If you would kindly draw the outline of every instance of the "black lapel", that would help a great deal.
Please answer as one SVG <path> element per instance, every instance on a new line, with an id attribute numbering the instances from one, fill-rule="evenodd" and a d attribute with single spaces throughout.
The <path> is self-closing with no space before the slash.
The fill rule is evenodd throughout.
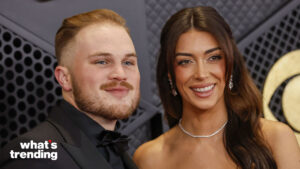
<path id="1" fill-rule="evenodd" d="M 80 167 L 80 168 L 87 169 L 112 169 L 110 165 L 109 164 L 99 152 L 87 138 L 82 132 L 81 135 L 81 143 L 82 143 L 80 147 L 75 146 L 70 144 L 64 143 L 62 143 L 62 145 L 70 154 Z"/>
<path id="2" fill-rule="evenodd" d="M 55 107 L 49 116 L 50 117 L 46 120 L 54 126 L 63 138 L 63 142 L 60 143 L 64 148 L 70 155 L 79 166 L 83 169 L 112 169 L 109 164 L 101 154 L 85 135 L 65 114 L 60 107 Z"/>

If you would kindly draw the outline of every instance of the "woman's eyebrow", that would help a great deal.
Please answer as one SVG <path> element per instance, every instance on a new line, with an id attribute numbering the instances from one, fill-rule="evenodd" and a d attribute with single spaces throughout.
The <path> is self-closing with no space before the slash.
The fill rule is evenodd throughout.
<path id="1" fill-rule="evenodd" d="M 188 56 L 192 57 L 192 54 L 188 53 L 185 53 L 179 52 L 175 54 L 175 58 L 177 56 Z"/>
<path id="2" fill-rule="evenodd" d="M 221 50 L 221 48 L 220 47 L 217 47 L 209 49 L 204 52 L 205 55 L 213 52 L 217 50 Z M 175 58 L 177 56 L 188 56 L 192 57 L 193 55 L 190 53 L 179 52 L 175 54 Z"/>
<path id="3" fill-rule="evenodd" d="M 221 48 L 220 47 L 216 47 L 211 49 L 210 49 L 204 52 L 204 54 L 208 54 L 217 50 L 221 50 Z"/>

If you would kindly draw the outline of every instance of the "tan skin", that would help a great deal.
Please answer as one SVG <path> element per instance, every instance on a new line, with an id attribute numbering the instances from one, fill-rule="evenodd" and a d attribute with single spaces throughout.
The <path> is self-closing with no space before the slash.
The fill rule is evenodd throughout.
<path id="1" fill-rule="evenodd" d="M 176 87 L 182 98 L 183 108 L 182 121 L 182 125 L 186 130 L 195 135 L 209 135 L 221 127 L 227 120 L 227 112 L 224 99 L 225 77 L 225 57 L 221 50 L 215 38 L 210 34 L 206 32 L 198 31 L 192 29 L 180 36 L 176 46 L 176 57 L 174 65 L 174 69 L 176 78 Z M 182 132 L 177 125 L 170 130 L 154 140 L 146 143 L 139 147 L 135 153 L 133 158 L 140 169 L 175 169 L 237 169 L 236 165 L 229 156 L 225 148 L 223 140 L 223 130 L 217 134 L 209 138 L 193 138 Z M 272 150 L 279 169 L 293 169 L 299 167 L 300 151 L 294 135 L 291 129 L 282 123 L 268 121 L 261 119 L 263 133 Z M 283 147 L 278 145 L 284 144 Z"/>

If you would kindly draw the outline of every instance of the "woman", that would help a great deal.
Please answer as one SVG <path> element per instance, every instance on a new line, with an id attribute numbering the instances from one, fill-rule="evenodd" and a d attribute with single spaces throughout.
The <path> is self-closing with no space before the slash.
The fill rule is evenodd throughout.
<path id="1" fill-rule="evenodd" d="M 261 118 L 262 112 L 262 106 L 261 95 L 249 76 L 242 57 L 237 48 L 228 25 L 215 9 L 208 7 L 196 7 L 183 9 L 172 16 L 167 22 L 162 31 L 161 38 L 161 46 L 157 69 L 157 78 L 160 96 L 164 107 L 166 116 L 171 129 L 156 139 L 144 144 L 138 148 L 134 155 L 134 159 L 140 169 L 168 169 L 203 169 L 237 169 L 293 169 L 300 168 L 300 153 L 298 144 L 292 130 L 284 124 L 277 122 L 272 122 Z"/>

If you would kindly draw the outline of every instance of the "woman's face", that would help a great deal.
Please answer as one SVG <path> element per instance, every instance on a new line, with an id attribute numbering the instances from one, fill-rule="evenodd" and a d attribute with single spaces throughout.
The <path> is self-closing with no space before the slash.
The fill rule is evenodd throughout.
<path id="1" fill-rule="evenodd" d="M 225 107 L 224 97 L 225 79 L 225 56 L 220 47 L 217 41 L 210 33 L 192 29 L 180 36 L 176 46 L 175 55 L 174 69 L 176 82 L 176 86 L 182 98 L 183 107 L 183 111 L 194 110 L 207 110 L 219 107 Z"/>

